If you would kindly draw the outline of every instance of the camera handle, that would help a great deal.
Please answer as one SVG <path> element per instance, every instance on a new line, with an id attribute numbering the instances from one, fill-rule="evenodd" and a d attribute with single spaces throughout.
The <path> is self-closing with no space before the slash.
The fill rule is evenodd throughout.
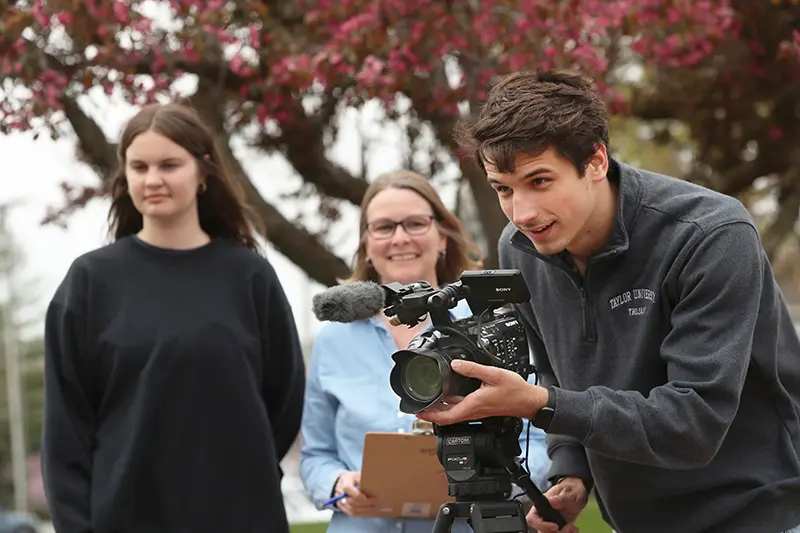
<path id="1" fill-rule="evenodd" d="M 553 508 L 549 501 L 532 481 L 521 465 L 521 459 L 516 458 L 509 461 L 504 465 L 511 476 L 511 481 L 524 490 L 524 491 L 535 507 L 538 513 L 545 521 L 555 523 L 562 529 L 567 523 L 563 517 L 557 510 Z"/>

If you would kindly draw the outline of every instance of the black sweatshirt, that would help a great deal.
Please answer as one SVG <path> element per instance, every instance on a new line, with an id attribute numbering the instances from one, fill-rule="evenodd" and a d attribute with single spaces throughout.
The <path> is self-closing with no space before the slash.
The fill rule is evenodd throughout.
<path id="1" fill-rule="evenodd" d="M 43 432 L 42 468 L 49 507 L 57 533 L 216 533 L 223 531 L 240 533 L 289 532 L 280 487 L 282 474 L 279 463 L 299 433 L 306 373 L 292 312 L 272 266 L 258 254 L 223 238 L 188 252 L 151 247 L 135 237 L 128 237 L 77 258 L 51 301 L 46 316 L 45 416 Z"/>
<path id="2" fill-rule="evenodd" d="M 614 163 L 611 172 L 619 178 L 619 212 L 609 243 L 590 260 L 582 278 L 564 255 L 541 256 L 525 236 L 509 225 L 500 244 L 501 266 L 521 269 L 533 298 L 519 309 L 527 326 L 541 382 L 555 385 L 555 412 L 547 433 L 553 477 L 569 475 L 593 479 L 605 517 L 619 533 L 778 533 L 800 524 L 800 344 L 751 217 L 738 200 L 683 181 Z"/>

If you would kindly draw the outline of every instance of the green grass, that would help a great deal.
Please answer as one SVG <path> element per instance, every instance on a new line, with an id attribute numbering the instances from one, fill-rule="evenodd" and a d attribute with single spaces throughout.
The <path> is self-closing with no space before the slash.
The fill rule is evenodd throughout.
<path id="1" fill-rule="evenodd" d="M 578 518 L 577 525 L 581 533 L 610 533 L 612 529 L 603 521 L 598 506 L 593 498 Z M 326 522 L 321 524 L 312 524 L 296 525 L 291 528 L 291 533 L 325 533 L 327 526 Z"/>
<path id="2" fill-rule="evenodd" d="M 292 526 L 290 530 L 293 533 L 324 533 L 327 527 L 327 523 L 323 523 L 319 524 L 305 524 Z"/>
<path id="3" fill-rule="evenodd" d="M 585 509 L 578 518 L 576 524 L 581 533 L 610 533 L 612 530 L 603 519 L 598 506 L 594 498 L 591 498 Z"/>

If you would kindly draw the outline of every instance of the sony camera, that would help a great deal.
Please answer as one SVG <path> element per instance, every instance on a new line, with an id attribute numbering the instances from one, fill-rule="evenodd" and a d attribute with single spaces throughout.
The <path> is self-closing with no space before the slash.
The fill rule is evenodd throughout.
<path id="1" fill-rule="evenodd" d="M 436 288 L 423 281 L 406 285 L 395 283 L 383 285 L 387 306 L 384 312 L 395 324 L 402 323 L 412 327 L 430 315 L 433 327 L 412 339 L 407 348 L 391 355 L 395 363 L 390 375 L 390 386 L 400 398 L 400 411 L 412 414 L 419 412 L 449 396 L 466 396 L 482 385 L 479 380 L 462 376 L 451 371 L 450 362 L 459 359 L 511 370 L 526 379 L 533 371 L 525 332 L 513 309 L 507 308 L 507 304 L 526 302 L 531 297 L 519 270 L 484 270 L 480 271 L 464 271 L 458 281 Z M 465 298 L 473 315 L 453 321 L 448 312 Z"/>

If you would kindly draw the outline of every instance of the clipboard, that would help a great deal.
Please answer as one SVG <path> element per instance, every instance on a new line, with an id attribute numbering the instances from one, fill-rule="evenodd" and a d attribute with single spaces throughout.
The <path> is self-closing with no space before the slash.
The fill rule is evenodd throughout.
<path id="1" fill-rule="evenodd" d="M 435 518 L 442 504 L 456 500 L 448 495 L 447 480 L 444 469 L 436 456 L 436 436 L 419 434 L 380 432 L 370 432 L 365 435 L 360 489 L 363 493 L 376 499 L 376 513 L 372 516 L 387 518 Z"/>

